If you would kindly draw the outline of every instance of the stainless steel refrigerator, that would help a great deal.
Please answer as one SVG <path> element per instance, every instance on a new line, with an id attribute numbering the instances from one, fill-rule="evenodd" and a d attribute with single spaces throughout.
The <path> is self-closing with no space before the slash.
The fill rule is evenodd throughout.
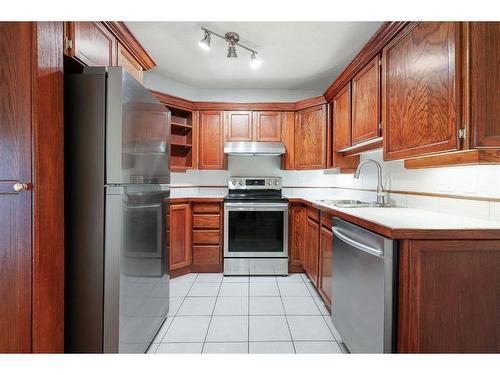
<path id="1" fill-rule="evenodd" d="M 65 74 L 65 175 L 66 269 L 66 351 L 80 353 L 144 353 L 164 321 L 168 314 L 169 278 L 167 265 L 168 247 L 168 220 L 170 171 L 169 164 L 170 112 L 137 81 L 119 67 L 88 67 L 80 74 Z"/>

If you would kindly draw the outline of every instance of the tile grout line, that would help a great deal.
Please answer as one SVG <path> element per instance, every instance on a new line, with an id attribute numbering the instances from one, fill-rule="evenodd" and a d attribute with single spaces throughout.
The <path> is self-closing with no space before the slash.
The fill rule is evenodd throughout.
<path id="1" fill-rule="evenodd" d="M 155 355 L 157 351 L 160 346 L 163 342 L 163 340 L 171 326 L 174 321 L 174 320 L 177 315 L 177 313 L 184 302 L 187 295 L 193 286 L 199 274 L 197 274 L 195 278 L 193 280 L 188 290 L 184 296 L 183 295 L 182 300 L 175 314 L 171 316 L 172 320 L 165 331 L 165 332 L 162 337 L 160 342 L 159 342 L 157 347 L 154 353 Z M 169 309 L 170 307 L 170 282 L 171 280 L 169 278 Z M 168 314 L 166 321 L 165 319 L 165 323 L 168 318 Z"/>
<path id="2" fill-rule="evenodd" d="M 249 350 L 250 342 L 250 274 L 249 272 L 248 279 L 248 295 L 247 302 L 248 300 L 247 319 L 247 354 L 250 354 L 250 348 Z"/>
<path id="3" fill-rule="evenodd" d="M 282 305 L 285 318 L 289 332 L 290 336 L 290 341 L 291 341 L 294 352 L 294 354 L 298 354 L 297 353 L 290 326 L 286 312 L 283 300 L 283 295 L 282 297 L 281 292 L 277 278 L 275 280 L 277 287 L 280 299 Z"/>
<path id="4" fill-rule="evenodd" d="M 322 318 L 328 329 L 332 335 L 333 338 L 335 343 L 340 346 L 334 333 L 328 324 L 325 317 L 322 313 L 320 307 L 316 301 L 315 297 L 307 286 L 306 287 L 306 288 L 313 299 L 313 301 L 318 309 Z M 305 280 L 304 283 L 306 283 Z M 312 285 L 312 282 L 311 283 Z M 314 285 L 313 286 L 314 288 Z M 319 293 L 318 294 L 319 296 Z M 321 299 L 321 296 L 320 297 Z"/>
<path id="5" fill-rule="evenodd" d="M 212 309 L 212 313 L 210 316 L 209 322 L 205 336 L 200 354 L 204 354 L 203 353 L 206 343 L 208 335 L 214 314 L 215 308 L 216 307 L 223 281 L 223 279 L 221 279 L 213 308 Z"/>

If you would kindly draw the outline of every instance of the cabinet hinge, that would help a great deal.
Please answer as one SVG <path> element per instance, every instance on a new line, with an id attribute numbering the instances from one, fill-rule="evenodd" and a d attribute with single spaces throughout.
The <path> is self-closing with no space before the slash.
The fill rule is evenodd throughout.
<path id="1" fill-rule="evenodd" d="M 466 138 L 466 130 L 467 128 L 465 127 L 460 129 L 459 130 L 458 135 L 459 139 L 465 140 Z"/>
<path id="2" fill-rule="evenodd" d="M 73 48 L 72 44 L 72 40 L 68 38 L 65 39 L 65 44 L 66 50 L 71 50 Z"/>
<path id="3" fill-rule="evenodd" d="M 381 131 L 383 127 L 383 122 L 381 122 L 383 121 L 379 122 L 378 127 L 379 130 Z"/>
<path id="4" fill-rule="evenodd" d="M 382 62 L 383 60 L 381 57 L 379 60 L 379 66 L 382 66 Z"/>

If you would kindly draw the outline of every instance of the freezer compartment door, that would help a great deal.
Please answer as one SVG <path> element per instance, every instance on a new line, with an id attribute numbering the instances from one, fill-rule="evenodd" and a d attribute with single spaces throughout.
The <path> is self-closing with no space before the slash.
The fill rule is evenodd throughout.
<path id="1" fill-rule="evenodd" d="M 115 186 L 106 188 L 106 212 L 104 318 L 104 351 L 110 353 L 144 353 L 168 314 L 169 278 L 167 267 L 167 217 L 169 206 L 170 189 L 157 185 Z"/>
<path id="2" fill-rule="evenodd" d="M 144 87 L 120 67 L 108 68 L 107 90 L 106 135 L 107 184 L 150 183 L 168 184 L 170 177 L 170 111 L 163 105 Z"/>

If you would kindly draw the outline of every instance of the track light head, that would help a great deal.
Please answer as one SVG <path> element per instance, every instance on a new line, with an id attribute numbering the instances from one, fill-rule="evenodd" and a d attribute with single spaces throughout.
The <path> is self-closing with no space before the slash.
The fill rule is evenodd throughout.
<path id="1" fill-rule="evenodd" d="M 203 39 L 199 41 L 198 45 L 203 49 L 207 51 L 210 50 L 210 41 L 211 37 L 209 32 L 205 30 L 204 33 L 204 37 Z"/>
<path id="2" fill-rule="evenodd" d="M 237 58 L 237 54 L 236 49 L 234 44 L 230 43 L 228 49 L 227 57 L 230 58 Z"/>
<path id="3" fill-rule="evenodd" d="M 252 69 L 256 69 L 259 68 L 262 62 L 257 56 L 256 52 L 252 52 L 251 57 L 250 66 Z"/>

